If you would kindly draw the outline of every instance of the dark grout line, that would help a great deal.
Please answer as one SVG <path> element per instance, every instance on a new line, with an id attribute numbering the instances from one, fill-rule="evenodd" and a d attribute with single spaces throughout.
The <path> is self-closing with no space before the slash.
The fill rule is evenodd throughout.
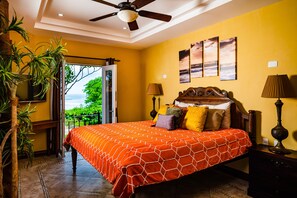
<path id="1" fill-rule="evenodd" d="M 43 175 L 39 168 L 36 170 L 38 171 L 38 175 L 40 180 L 40 183 L 42 187 L 44 193 L 44 197 L 46 198 L 50 198 L 50 197 L 47 187 L 46 187 Z"/>
<path id="2" fill-rule="evenodd" d="M 19 172 L 18 179 L 18 198 L 19 198 L 23 197 L 20 195 L 22 195 L 21 186 L 21 177 Z"/>

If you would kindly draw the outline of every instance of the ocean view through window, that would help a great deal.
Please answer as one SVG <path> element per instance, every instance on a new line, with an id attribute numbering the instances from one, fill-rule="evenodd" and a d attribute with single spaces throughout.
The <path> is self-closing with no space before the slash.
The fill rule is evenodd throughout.
<path id="1" fill-rule="evenodd" d="M 100 116 L 102 109 L 102 72 L 101 67 L 96 66 L 84 65 L 78 65 L 66 64 L 65 69 L 65 121 L 66 135 L 68 131 L 75 127 L 83 125 L 95 124 L 100 122 Z"/>

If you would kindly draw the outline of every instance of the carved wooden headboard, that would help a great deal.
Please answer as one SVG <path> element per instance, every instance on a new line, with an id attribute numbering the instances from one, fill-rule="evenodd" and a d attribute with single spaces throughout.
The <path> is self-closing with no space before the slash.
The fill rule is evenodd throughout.
<path id="1" fill-rule="evenodd" d="M 197 105 L 208 104 L 214 104 L 212 105 L 220 104 L 228 102 L 232 102 L 231 107 L 231 128 L 239 128 L 249 132 L 250 138 L 254 145 L 256 142 L 256 117 L 255 111 L 251 110 L 247 112 L 239 108 L 238 104 L 228 96 L 228 92 L 224 90 L 220 90 L 219 88 L 215 87 L 191 87 L 186 90 L 179 92 L 179 96 L 174 100 L 177 101 L 187 103 L 193 103 Z"/>

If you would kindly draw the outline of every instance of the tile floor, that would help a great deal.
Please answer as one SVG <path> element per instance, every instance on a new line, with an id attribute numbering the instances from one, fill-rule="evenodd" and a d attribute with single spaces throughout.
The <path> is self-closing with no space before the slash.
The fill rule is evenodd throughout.
<path id="1" fill-rule="evenodd" d="M 20 185 L 19 197 L 24 198 L 51 198 L 69 198 L 90 198 L 94 197 L 101 198 L 115 198 L 111 193 L 112 185 L 108 182 L 87 162 L 80 156 L 78 156 L 77 171 L 75 176 L 72 172 L 71 153 L 67 151 L 66 157 L 62 159 L 52 156 L 36 157 L 34 160 L 33 165 L 27 168 L 25 160 L 20 160 L 20 166 L 19 170 L 20 178 Z M 225 173 L 212 169 L 200 173 L 191 175 L 178 180 L 145 187 L 136 189 L 135 198 L 232 198 L 241 198 L 248 197 L 246 193 L 248 182 L 225 174 Z"/>

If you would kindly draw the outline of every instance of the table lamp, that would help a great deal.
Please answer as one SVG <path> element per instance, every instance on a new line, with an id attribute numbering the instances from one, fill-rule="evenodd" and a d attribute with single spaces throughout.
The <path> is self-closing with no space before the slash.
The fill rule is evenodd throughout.
<path id="1" fill-rule="evenodd" d="M 277 113 L 277 124 L 271 131 L 272 136 L 277 140 L 277 144 L 269 149 L 272 152 L 280 154 L 287 154 L 292 153 L 284 147 L 282 143 L 282 140 L 286 139 L 288 136 L 288 130 L 283 127 L 281 121 L 281 116 L 282 108 L 283 104 L 280 98 L 288 98 L 293 97 L 295 96 L 294 91 L 290 82 L 287 75 L 269 75 L 267 78 L 263 91 L 261 96 L 265 98 L 277 98 L 277 101 L 275 102 Z"/>
<path id="2" fill-rule="evenodd" d="M 157 111 L 155 109 L 155 100 L 156 100 L 155 96 L 160 95 L 161 95 L 162 91 L 161 90 L 161 84 L 154 83 L 150 83 L 148 86 L 147 90 L 147 94 L 149 95 L 153 95 L 152 102 L 153 100 L 153 110 L 150 112 L 150 116 L 154 119 L 157 114 Z"/>

